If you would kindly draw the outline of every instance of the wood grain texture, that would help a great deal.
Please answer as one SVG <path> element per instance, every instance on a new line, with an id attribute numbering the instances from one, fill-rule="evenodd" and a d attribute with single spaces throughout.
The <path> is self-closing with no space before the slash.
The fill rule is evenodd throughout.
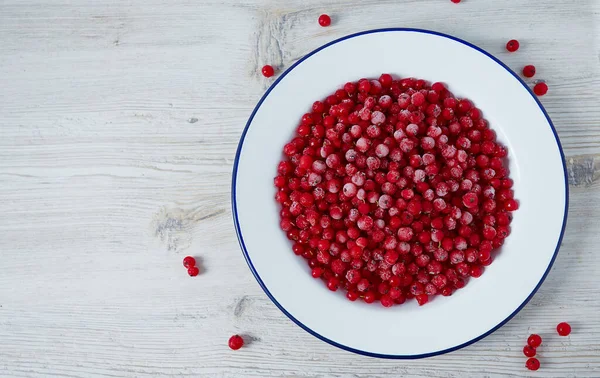
<path id="1" fill-rule="evenodd" d="M 530 331 L 543 334 L 542 371 L 531 376 L 564 377 L 600 377 L 600 234 L 600 173 L 600 3 L 594 0 L 538 0 L 534 2 L 465 0 L 458 6 L 447 0 L 376 1 L 256 0 L 233 1 L 93 0 L 3 0 L 0 4 L 0 342 L 0 377 L 109 377 L 178 376 L 237 377 L 497 377 L 526 375 L 521 348 Z M 548 81 L 551 90 L 542 100 L 557 128 L 567 156 L 571 189 L 570 217 L 561 252 L 543 287 L 527 306 L 503 328 L 478 343 L 451 354 L 418 361 L 386 361 L 357 356 L 322 343 L 293 324 L 264 296 L 241 256 L 232 224 L 229 197 L 232 163 L 238 138 L 254 105 L 270 82 L 259 75 L 259 68 L 268 62 L 284 69 L 308 52 L 334 38 L 366 29 L 396 26 L 428 28 L 462 37 L 486 49 L 518 71 L 524 64 L 536 64 L 539 78 Z M 203 274 L 195 280 L 185 276 L 180 265 L 184 254 L 200 255 Z M 246 334 L 250 346 L 232 354 L 227 348 L 227 338 L 234 333 Z M 556 323 L 569 320 L 575 330 L 569 338 L 559 338 L 552 331 Z M 519 38 L 522 49 L 510 55 L 502 47 L 509 38 Z M 316 19 L 324 11 L 333 16 L 332 27 L 319 28 Z"/>

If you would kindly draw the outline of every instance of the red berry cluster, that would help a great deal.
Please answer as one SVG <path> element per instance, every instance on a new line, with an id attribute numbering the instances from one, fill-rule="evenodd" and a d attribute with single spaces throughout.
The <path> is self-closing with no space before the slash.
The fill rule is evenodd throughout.
<path id="1" fill-rule="evenodd" d="M 511 212 L 518 208 L 505 164 L 507 149 L 496 141 L 496 134 L 469 100 L 455 98 L 442 83 L 429 84 L 425 81 L 412 78 L 394 79 L 390 74 L 384 74 L 377 80 L 362 79 L 357 82 L 349 82 L 322 101 L 313 102 L 312 111 L 303 115 L 294 138 L 283 147 L 284 159 L 279 163 L 274 183 L 277 190 L 275 199 L 281 206 L 280 227 L 293 242 L 293 252 L 307 259 L 313 277 L 323 279 L 330 290 L 345 289 L 351 302 L 359 298 L 370 304 L 378 299 L 386 308 L 414 297 L 421 306 L 434 294 L 448 295 L 464 286 L 468 277 L 479 277 L 492 261 L 492 251 L 501 246 L 510 232 Z"/>
<path id="2" fill-rule="evenodd" d="M 543 82 L 539 82 L 534 85 L 533 89 L 534 93 L 538 96 L 542 96 L 546 94 L 548 90 L 548 85 Z M 522 71 L 523 77 L 530 78 L 534 76 L 536 72 L 536 69 L 534 65 L 526 65 Z M 511 52 L 515 52 L 519 49 L 520 45 L 518 41 L 513 39 L 507 42 L 506 47 L 507 51 Z"/>
<path id="3" fill-rule="evenodd" d="M 537 353 L 537 349 L 542 343 L 542 337 L 536 334 L 531 334 L 527 340 L 527 345 L 524 346 L 523 350 L 523 354 L 528 358 L 525 365 L 527 369 L 532 370 L 538 370 L 540 367 L 540 361 L 534 357 Z M 571 328 L 569 324 L 565 322 L 561 322 L 556 326 L 557 332 L 560 336 L 567 336 L 571 333 Z"/>
<path id="4" fill-rule="evenodd" d="M 527 345 L 523 348 L 523 352 L 526 357 L 529 357 L 526 362 L 525 366 L 530 370 L 538 370 L 540 366 L 540 363 L 538 359 L 534 357 L 537 352 L 537 348 L 541 345 L 542 341 L 542 337 L 536 334 L 531 334 L 527 340 Z"/>
<path id="5" fill-rule="evenodd" d="M 199 269 L 196 265 L 196 261 L 194 257 L 190 256 L 186 256 L 183 260 L 183 266 L 188 269 L 187 270 L 188 274 L 193 277 L 198 275 L 199 273 Z"/>

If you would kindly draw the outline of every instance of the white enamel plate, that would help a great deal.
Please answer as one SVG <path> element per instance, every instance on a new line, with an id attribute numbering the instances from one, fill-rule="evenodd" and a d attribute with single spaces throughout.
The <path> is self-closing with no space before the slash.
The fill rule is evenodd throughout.
<path id="1" fill-rule="evenodd" d="M 449 352 L 470 344 L 490 334 L 509 320 L 526 304 L 543 282 L 557 254 L 566 223 L 568 203 L 567 179 L 563 155 L 556 132 L 542 105 L 518 76 L 497 59 L 481 49 L 457 38 L 430 31 L 410 29 L 383 29 L 359 33 L 333 41 L 302 58 L 275 81 L 256 106 L 242 134 L 234 165 L 232 185 L 232 201 L 234 221 L 242 250 L 253 274 L 268 296 L 291 320 L 319 339 L 346 350 L 370 356 L 388 358 L 421 358 Z M 291 139 L 302 115 L 309 110 L 314 101 L 323 99 L 347 82 L 364 78 L 378 78 L 381 73 L 444 82 L 456 96 L 469 98 L 478 107 L 509 151 L 509 166 L 520 208 L 514 214 L 511 233 L 502 249 L 480 278 L 470 280 L 466 286 L 449 297 L 436 296 L 421 308 L 413 301 L 386 309 L 378 303 L 349 302 L 341 290 L 334 293 L 328 290 L 322 281 L 313 279 L 306 261 L 292 253 L 290 243 L 279 227 L 279 209 L 274 200 L 275 190 L 273 181 L 284 144 Z"/>

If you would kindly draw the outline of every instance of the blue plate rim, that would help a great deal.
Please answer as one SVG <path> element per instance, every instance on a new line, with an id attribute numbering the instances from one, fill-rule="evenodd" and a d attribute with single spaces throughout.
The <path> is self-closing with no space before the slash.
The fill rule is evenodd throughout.
<path id="1" fill-rule="evenodd" d="M 380 28 L 350 34 L 327 43 L 309 53 L 300 59 L 279 76 L 263 95 L 252 112 L 241 135 L 233 165 L 231 193 L 232 213 L 237 236 L 241 249 L 249 267 L 260 286 L 271 300 L 290 320 L 310 334 L 331 345 L 350 352 L 370 357 L 388 359 L 418 359 L 436 356 L 456 351 L 472 344 L 488 336 L 503 326 L 517 314 L 531 299 L 542 285 L 556 260 L 564 235 L 568 218 L 569 196 L 568 177 L 564 153 L 558 135 L 550 117 L 537 97 L 522 79 L 506 65 L 487 51 L 467 41 L 447 34 L 430 30 L 414 28 Z M 245 137 L 256 113 L 269 94 L 286 75 L 308 58 L 320 51 L 330 46 L 348 39 L 368 34 L 390 32 L 413 32 L 434 35 L 450 39 L 463 44 L 484 54 L 502 67 L 516 78 L 530 94 L 535 101 L 547 120 L 553 133 L 562 159 L 565 182 L 565 207 L 562 228 L 553 256 L 545 272 L 539 282 L 530 294 L 516 310 L 492 329 L 462 344 L 439 351 L 429 353 L 412 355 L 394 355 L 374 353 L 357 349 L 340 344 L 317 333 L 298 320 L 291 314 L 275 299 L 266 286 L 255 269 L 245 246 L 238 218 L 236 196 L 236 181 L 240 155 Z"/>

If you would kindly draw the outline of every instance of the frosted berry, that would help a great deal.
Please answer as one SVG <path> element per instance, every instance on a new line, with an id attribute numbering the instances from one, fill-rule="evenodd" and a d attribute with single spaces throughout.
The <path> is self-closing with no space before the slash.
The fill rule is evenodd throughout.
<path id="1" fill-rule="evenodd" d="M 268 78 L 273 76 L 274 74 L 274 68 L 270 65 L 266 65 L 262 67 L 262 72 L 263 76 Z"/>
<path id="2" fill-rule="evenodd" d="M 238 335 L 234 335 L 232 336 L 231 336 L 228 343 L 229 347 L 233 350 L 237 350 L 241 348 L 244 344 L 244 341 L 242 337 Z"/>
<path id="3" fill-rule="evenodd" d="M 548 90 L 548 87 L 546 83 L 542 82 L 540 82 L 535 85 L 533 89 L 534 93 L 538 96 L 542 96 L 546 94 Z"/>
<path id="4" fill-rule="evenodd" d="M 525 365 L 527 369 L 534 371 L 538 370 L 540 367 L 540 363 L 538 359 L 536 358 L 530 358 L 527 360 Z"/>
<path id="5" fill-rule="evenodd" d="M 475 208 L 478 204 L 478 198 L 476 194 L 471 192 L 466 194 L 462 197 L 462 202 L 466 208 Z"/>
<path id="6" fill-rule="evenodd" d="M 571 327 L 568 323 L 564 322 L 562 322 L 558 324 L 556 328 L 559 335 L 562 336 L 568 336 L 571 332 Z"/>
<path id="7" fill-rule="evenodd" d="M 196 265 L 196 261 L 194 257 L 190 256 L 186 256 L 183 260 L 183 266 L 187 268 L 192 267 Z"/>
<path id="8" fill-rule="evenodd" d="M 319 16 L 318 21 L 319 25 L 323 27 L 325 27 L 330 26 L 331 22 L 331 18 L 327 14 L 323 14 Z"/>
<path id="9" fill-rule="evenodd" d="M 506 47 L 507 51 L 512 52 L 514 52 L 518 50 L 520 45 L 518 41 L 513 39 L 507 42 Z"/>
<path id="10" fill-rule="evenodd" d="M 389 307 L 393 306 L 394 302 L 392 298 L 388 295 L 382 295 L 381 299 L 380 297 L 381 304 L 385 307 Z"/>
<path id="11" fill-rule="evenodd" d="M 528 345 L 534 348 L 536 348 L 540 346 L 542 342 L 542 338 L 538 335 L 537 334 L 533 334 L 528 337 L 527 342 Z"/>
<path id="12" fill-rule="evenodd" d="M 195 266 L 193 266 L 188 268 L 188 275 L 192 277 L 194 277 L 198 275 L 199 273 L 199 269 Z"/>
<path id="13" fill-rule="evenodd" d="M 523 76 L 530 78 L 534 76 L 536 72 L 536 70 L 535 66 L 531 65 L 526 65 L 523 69 Z"/>

